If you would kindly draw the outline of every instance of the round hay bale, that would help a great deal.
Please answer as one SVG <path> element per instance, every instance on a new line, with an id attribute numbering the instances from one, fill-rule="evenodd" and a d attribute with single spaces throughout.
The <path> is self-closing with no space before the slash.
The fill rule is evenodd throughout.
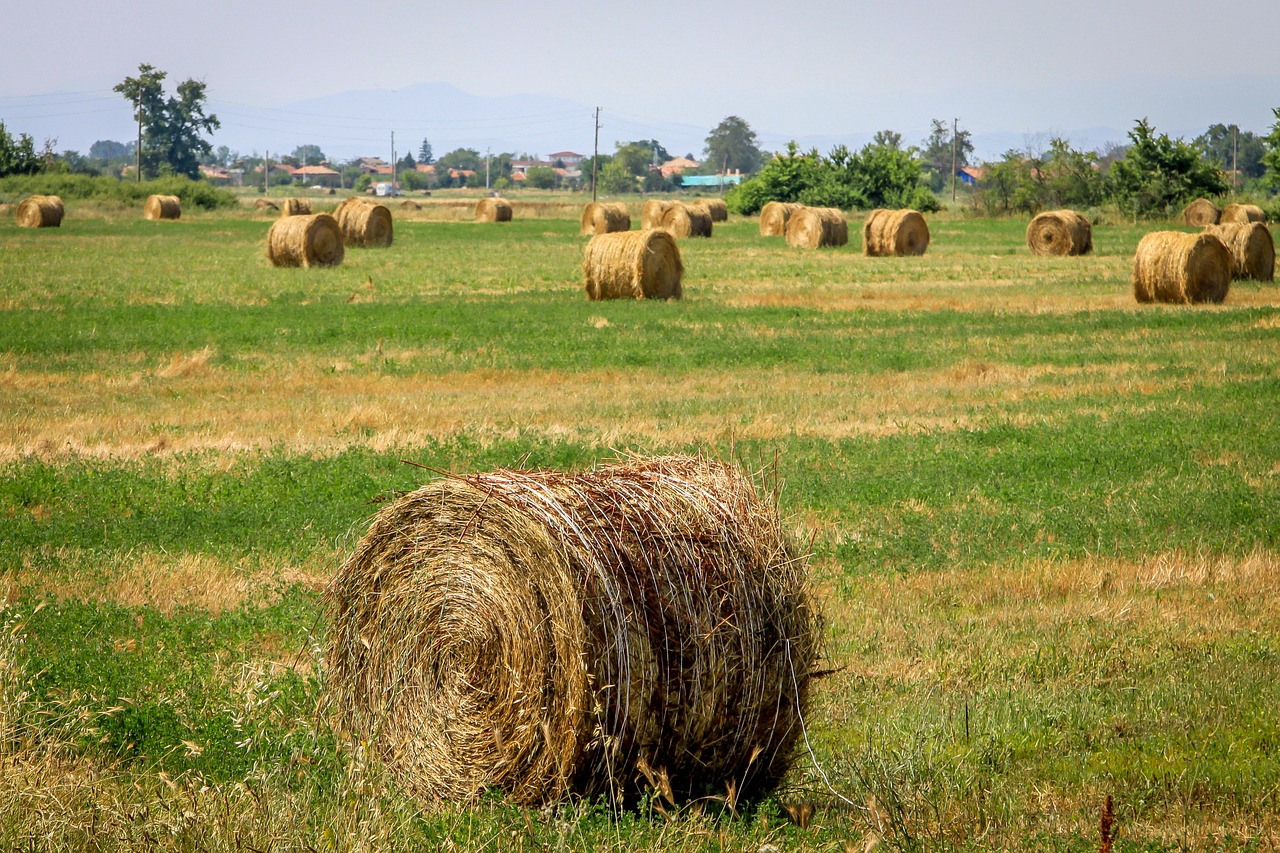
<path id="1" fill-rule="evenodd" d="M 1265 224 L 1256 221 L 1245 223 L 1237 222 L 1208 226 L 1205 231 L 1220 238 L 1232 254 L 1232 277 L 1236 279 L 1248 279 L 1266 282 L 1274 281 L 1275 250 L 1273 237 Z"/>
<path id="2" fill-rule="evenodd" d="M 1233 203 L 1224 207 L 1218 220 L 1218 224 L 1266 222 L 1267 218 L 1265 213 L 1261 207 L 1251 204 L 1239 204 Z"/>
<path id="3" fill-rule="evenodd" d="M 1187 205 L 1184 209 L 1182 215 L 1185 224 L 1197 227 L 1203 227 L 1220 222 L 1221 210 L 1208 199 L 1200 198 Z"/>
<path id="4" fill-rule="evenodd" d="M 641 211 L 641 228 L 647 230 L 661 227 L 662 219 L 667 210 L 680 203 L 676 201 L 660 199 L 650 199 L 643 204 Z"/>
<path id="5" fill-rule="evenodd" d="M 772 201 L 765 204 L 761 210 L 759 227 L 761 236 L 785 236 L 787 221 L 794 212 L 803 206 L 797 203 Z"/>
<path id="6" fill-rule="evenodd" d="M 393 240 L 393 224 L 391 212 L 387 207 L 367 199 L 356 197 L 349 197 L 339 204 L 333 215 L 340 227 L 344 245 L 348 247 L 389 247 Z"/>
<path id="7" fill-rule="evenodd" d="M 508 222 L 512 220 L 512 206 L 508 200 L 500 198 L 488 197 L 480 200 L 475 209 L 474 219 L 478 222 Z"/>
<path id="8" fill-rule="evenodd" d="M 405 199 L 399 205 L 402 210 L 409 211 L 419 211 L 423 209 L 422 203 L 409 199 Z"/>
<path id="9" fill-rule="evenodd" d="M 842 246 L 848 244 L 848 225 L 841 210 L 833 208 L 801 207 L 791 213 L 787 220 L 785 231 L 788 246 L 811 249 Z"/>
<path id="10" fill-rule="evenodd" d="M 273 202 L 264 198 L 255 199 L 254 206 L 255 210 L 262 211 L 275 211 L 279 210 L 278 206 Z"/>
<path id="11" fill-rule="evenodd" d="M 718 198 L 697 199 L 691 204 L 706 209 L 709 213 L 713 222 L 728 222 L 728 210 L 726 202 L 722 199 Z"/>
<path id="12" fill-rule="evenodd" d="M 1026 231 L 1026 240 L 1032 254 L 1040 256 L 1077 256 L 1087 254 L 1092 251 L 1091 225 L 1088 219 L 1073 210 L 1059 210 L 1040 213 L 1031 220 Z"/>
<path id="13" fill-rule="evenodd" d="M 280 207 L 282 216 L 286 217 L 290 216 L 307 215 L 311 215 L 311 205 L 309 199 L 293 198 L 286 198 L 281 203 Z"/>
<path id="14" fill-rule="evenodd" d="M 32 195 L 20 202 L 15 213 L 17 227 L 32 228 L 59 227 L 65 214 L 65 207 L 60 197 L 55 195 Z"/>
<path id="15" fill-rule="evenodd" d="M 310 215 L 282 216 L 272 224 L 267 237 L 267 254 L 272 264 L 277 267 L 293 267 L 336 266 L 342 263 L 344 255 L 342 232 L 337 220 L 328 213 Z"/>
<path id="16" fill-rule="evenodd" d="M 166 195 L 152 194 L 147 199 L 144 205 L 144 217 L 148 220 L 175 220 L 181 217 L 181 199 L 175 195 Z"/>
<path id="17" fill-rule="evenodd" d="M 670 233 L 677 238 L 700 237 L 712 237 L 712 222 L 710 213 L 704 208 L 687 205 L 680 203 L 675 203 L 666 209 L 662 215 L 660 228 Z"/>
<path id="18" fill-rule="evenodd" d="M 374 749 L 407 789 L 426 805 L 473 802 L 492 787 L 520 806 L 542 806 L 576 795 L 631 803 L 657 788 L 676 802 L 732 789 L 751 800 L 777 783 L 794 760 L 821 641 L 821 621 L 806 589 L 806 562 L 783 530 L 776 507 L 739 471 L 697 458 L 670 457 L 609 465 L 583 474 L 506 470 L 435 480 L 381 510 L 330 586 L 326 687 L 347 734 Z"/>
<path id="19" fill-rule="evenodd" d="M 584 206 L 581 218 L 580 235 L 591 235 L 625 231 L 629 231 L 631 227 L 631 218 L 625 203 L 617 202 L 609 203 L 591 202 Z"/>
<path id="20" fill-rule="evenodd" d="M 1132 274 L 1133 291 L 1137 302 L 1198 303 L 1209 302 L 1220 303 L 1225 299 L 1230 285 L 1232 261 L 1231 252 L 1217 236 L 1206 233 L 1187 233 L 1171 231 L 1150 232 L 1142 238 L 1137 247 Z"/>
<path id="21" fill-rule="evenodd" d="M 863 227 L 863 251 L 866 256 L 916 256 L 924 254 L 930 241 L 930 233 L 926 222 L 920 213 L 911 209 L 892 210 L 876 209 L 870 213 Z"/>
<path id="22" fill-rule="evenodd" d="M 683 264 L 678 246 L 672 235 L 661 229 L 617 232 L 594 235 L 585 248 L 582 266 L 585 290 L 590 300 L 619 299 L 679 299 L 682 295 Z"/>

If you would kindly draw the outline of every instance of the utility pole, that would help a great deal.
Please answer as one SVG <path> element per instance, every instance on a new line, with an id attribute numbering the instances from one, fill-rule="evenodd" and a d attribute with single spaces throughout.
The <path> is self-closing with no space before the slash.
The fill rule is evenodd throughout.
<path id="1" fill-rule="evenodd" d="M 391 184 L 391 194 L 393 198 L 397 195 L 396 180 L 396 163 L 395 154 L 394 131 L 391 131 L 391 175 L 392 179 Z"/>
<path id="2" fill-rule="evenodd" d="M 138 96 L 136 113 L 138 125 L 136 153 L 136 163 L 135 167 L 136 175 L 136 182 L 141 182 L 141 161 L 142 139 L 141 91 Z"/>
<path id="3" fill-rule="evenodd" d="M 1232 187 L 1235 188 L 1238 174 L 1238 165 L 1237 161 L 1238 153 L 1238 126 L 1233 124 L 1232 128 L 1233 136 L 1233 151 L 1232 174 Z"/>
<path id="4" fill-rule="evenodd" d="M 485 162 L 486 170 L 486 190 L 490 190 L 490 161 L 491 149 L 487 147 L 486 150 L 486 158 Z"/>
<path id="5" fill-rule="evenodd" d="M 958 117 L 953 119 L 952 159 L 951 176 L 952 202 L 956 202 L 956 183 L 957 161 L 958 133 Z"/>
<path id="6" fill-rule="evenodd" d="M 264 150 L 263 168 L 264 176 L 264 195 L 269 194 L 269 175 L 270 169 L 269 150 Z"/>
<path id="7" fill-rule="evenodd" d="M 595 138 L 593 156 L 592 195 L 592 201 L 595 202 L 597 197 L 598 154 L 598 143 L 600 126 L 599 119 L 600 108 L 598 106 L 595 111 Z"/>

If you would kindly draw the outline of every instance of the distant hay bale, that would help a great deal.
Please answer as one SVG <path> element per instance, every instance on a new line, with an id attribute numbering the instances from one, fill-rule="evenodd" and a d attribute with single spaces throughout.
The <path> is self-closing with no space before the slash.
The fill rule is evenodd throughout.
<path id="1" fill-rule="evenodd" d="M 508 222 L 512 220 L 513 209 L 511 203 L 505 199 L 492 197 L 487 197 L 480 200 L 475 209 L 474 219 L 478 222 Z"/>
<path id="2" fill-rule="evenodd" d="M 325 599 L 329 615 L 325 694 L 347 736 L 369 745 L 410 794 L 428 807 L 475 802 L 489 789 L 521 807 L 541 807 L 576 797 L 631 804 L 648 794 L 678 803 L 732 791 L 742 802 L 756 800 L 780 782 L 797 757 L 821 646 L 822 620 L 808 590 L 806 560 L 783 527 L 776 507 L 740 470 L 690 456 L 625 461 L 582 473 L 506 470 L 437 479 L 383 507 L 334 578 Z"/>
<path id="3" fill-rule="evenodd" d="M 399 205 L 402 210 L 409 211 L 418 211 L 423 209 L 422 203 L 409 199 L 405 199 Z"/>
<path id="4" fill-rule="evenodd" d="M 144 207 L 144 217 L 148 220 L 175 220 L 181 217 L 181 199 L 175 195 L 168 195 L 152 194 L 146 200 Z"/>
<path id="5" fill-rule="evenodd" d="M 676 203 L 667 208 L 662 215 L 660 227 L 677 238 L 712 237 L 712 221 L 710 212 L 704 208 Z"/>
<path id="6" fill-rule="evenodd" d="M 794 212 L 803 206 L 797 203 L 772 201 L 764 205 L 760 214 L 760 236 L 785 236 L 787 221 Z"/>
<path id="7" fill-rule="evenodd" d="M 1058 210 L 1040 213 L 1031 220 L 1026 231 L 1026 240 L 1032 254 L 1040 256 L 1077 256 L 1087 254 L 1092 251 L 1091 225 L 1088 219 L 1073 210 Z"/>
<path id="8" fill-rule="evenodd" d="M 791 213 L 787 220 L 785 231 L 788 246 L 811 249 L 845 246 L 848 242 L 848 226 L 842 210 L 834 208 L 800 207 Z"/>
<path id="9" fill-rule="evenodd" d="M 617 202 L 610 203 L 592 202 L 584 206 L 581 218 L 580 235 L 591 235 L 625 231 L 629 231 L 631 227 L 631 218 L 625 203 Z"/>
<path id="10" fill-rule="evenodd" d="M 924 255 L 930 241 L 930 233 L 926 222 L 920 213 L 911 209 L 892 210 L 876 209 L 869 214 L 863 226 L 863 251 L 866 256 L 891 256 L 895 257 Z"/>
<path id="11" fill-rule="evenodd" d="M 680 202 L 660 199 L 650 199 L 643 204 L 641 212 L 641 228 L 647 230 L 661 227 L 662 219 L 667 210 Z"/>
<path id="12" fill-rule="evenodd" d="M 1204 227 L 1208 225 L 1217 224 L 1220 220 L 1221 210 L 1208 199 L 1200 198 L 1187 205 L 1184 209 L 1182 214 L 1185 224 L 1197 227 Z"/>
<path id="13" fill-rule="evenodd" d="M 352 196 L 346 199 L 336 208 L 333 215 L 341 229 L 342 239 L 345 246 L 366 248 L 387 247 L 392 244 L 394 227 L 390 210 L 383 205 L 370 200 Z"/>
<path id="14" fill-rule="evenodd" d="M 1232 254 L 1232 277 L 1236 279 L 1248 279 L 1266 282 L 1274 281 L 1275 250 L 1273 237 L 1265 224 L 1256 221 L 1245 223 L 1237 222 L 1208 226 L 1206 232 L 1219 237 Z"/>
<path id="15" fill-rule="evenodd" d="M 23 200 L 18 206 L 15 214 L 17 227 L 32 228 L 59 227 L 65 214 L 65 207 L 60 197 L 55 195 L 32 195 Z"/>
<path id="16" fill-rule="evenodd" d="M 275 211 L 279 210 L 278 206 L 273 202 L 264 198 L 257 198 L 254 203 L 254 208 L 259 211 Z"/>
<path id="17" fill-rule="evenodd" d="M 585 246 L 582 266 L 586 293 L 590 300 L 621 299 L 679 299 L 682 295 L 683 266 L 679 248 L 671 234 L 661 229 L 596 234 Z"/>
<path id="18" fill-rule="evenodd" d="M 1225 299 L 1230 285 L 1232 262 L 1231 252 L 1219 237 L 1208 233 L 1187 233 L 1171 231 L 1150 232 L 1142 238 L 1137 247 L 1132 274 L 1132 282 L 1135 299 L 1139 302 L 1196 303 L 1210 302 L 1219 303 Z"/>
<path id="19" fill-rule="evenodd" d="M 728 210 L 726 202 L 722 199 L 718 198 L 708 198 L 704 199 L 698 199 L 692 202 L 693 205 L 704 208 L 709 212 L 713 223 L 728 221 Z"/>
<path id="20" fill-rule="evenodd" d="M 1266 222 L 1267 218 L 1265 213 L 1261 207 L 1251 204 L 1238 204 L 1234 203 L 1224 206 L 1217 224 Z"/>
<path id="21" fill-rule="evenodd" d="M 280 208 L 282 217 L 311 214 L 311 205 L 309 200 L 298 198 L 286 198 L 281 203 Z"/>
<path id="22" fill-rule="evenodd" d="M 279 267 L 291 267 L 336 266 L 342 263 L 344 255 L 342 232 L 337 220 L 328 213 L 310 215 L 282 216 L 272 224 L 267 237 L 267 253 L 272 265 Z"/>

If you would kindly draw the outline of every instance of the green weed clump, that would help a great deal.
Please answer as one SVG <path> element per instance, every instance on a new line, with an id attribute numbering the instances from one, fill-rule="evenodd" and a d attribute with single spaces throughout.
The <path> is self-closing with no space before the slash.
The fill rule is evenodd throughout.
<path id="1" fill-rule="evenodd" d="M 203 181 L 194 181 L 184 176 L 169 176 L 141 182 L 122 180 L 107 176 L 92 176 L 69 173 L 44 173 L 30 176 L 11 176 L 0 179 L 0 201 L 14 203 L 31 194 L 59 195 L 64 201 L 81 200 L 111 201 L 129 204 L 142 203 L 151 194 L 176 195 L 181 199 L 184 207 L 210 210 L 235 207 L 238 203 L 236 196 L 228 190 L 217 188 Z"/>

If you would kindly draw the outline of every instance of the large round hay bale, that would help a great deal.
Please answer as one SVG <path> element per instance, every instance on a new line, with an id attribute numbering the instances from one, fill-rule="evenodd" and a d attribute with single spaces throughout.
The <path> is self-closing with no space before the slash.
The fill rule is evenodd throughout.
<path id="1" fill-rule="evenodd" d="M 1201 198 L 1192 202 L 1185 207 L 1182 214 L 1185 224 L 1197 227 L 1203 227 L 1220 222 L 1221 210 L 1209 200 Z"/>
<path id="2" fill-rule="evenodd" d="M 592 202 L 584 206 L 581 218 L 581 226 L 580 235 L 591 235 L 625 231 L 629 231 L 631 227 L 631 218 L 625 203 L 617 202 L 608 203 Z"/>
<path id="3" fill-rule="evenodd" d="M 1218 220 L 1218 224 L 1264 222 L 1267 218 L 1265 212 L 1260 206 L 1252 204 L 1242 204 L 1232 203 L 1224 207 Z"/>
<path id="4" fill-rule="evenodd" d="M 340 227 L 344 245 L 348 247 L 389 247 L 393 241 L 393 224 L 391 212 L 386 206 L 370 200 L 352 196 L 346 199 L 338 205 L 333 214 Z"/>
<path id="5" fill-rule="evenodd" d="M 286 217 L 290 216 L 307 215 L 311 215 L 311 205 L 309 199 L 295 198 L 287 198 L 281 201 L 280 207 L 282 216 Z"/>
<path id="6" fill-rule="evenodd" d="M 325 213 L 309 215 L 283 216 L 272 224 L 267 237 L 267 253 L 272 265 L 279 267 L 337 266 L 343 262 L 344 248 L 341 229 L 334 217 Z"/>
<path id="7" fill-rule="evenodd" d="M 378 754 L 407 790 L 427 805 L 472 802 L 492 788 L 520 806 L 542 806 L 576 796 L 631 803 L 657 788 L 677 802 L 730 791 L 752 800 L 780 781 L 795 758 L 821 642 L 821 621 L 806 589 L 806 563 L 784 530 L 776 508 L 740 471 L 701 459 L 674 457 L 615 464 L 581 474 L 505 470 L 436 480 L 381 509 L 330 588 L 326 688 L 346 732 Z"/>
<path id="8" fill-rule="evenodd" d="M 679 299 L 682 295 L 683 264 L 678 246 L 672 235 L 661 229 L 596 234 L 586 245 L 582 264 L 585 290 L 590 300 L 619 299 Z"/>
<path id="9" fill-rule="evenodd" d="M 409 199 L 403 199 L 398 207 L 405 211 L 419 211 L 423 209 L 423 205 L 415 200 Z"/>
<path id="10" fill-rule="evenodd" d="M 258 211 L 278 211 L 279 209 L 275 203 L 265 198 L 259 198 L 254 201 L 254 208 Z"/>
<path id="11" fill-rule="evenodd" d="M 1232 260 L 1230 251 L 1220 238 L 1212 234 L 1160 231 L 1149 233 L 1142 238 L 1137 247 L 1132 274 L 1133 291 L 1137 302 L 1199 303 L 1208 302 L 1220 303 L 1225 299 L 1230 285 Z"/>
<path id="12" fill-rule="evenodd" d="M 1232 254 L 1232 277 L 1236 279 L 1248 279 L 1267 282 L 1274 281 L 1275 255 L 1274 240 L 1266 225 L 1261 222 L 1251 222 L 1245 223 L 1234 222 L 1206 227 L 1206 232 L 1219 237 Z"/>
<path id="13" fill-rule="evenodd" d="M 60 197 L 55 195 L 32 195 L 23 200 L 18 206 L 15 214 L 17 227 L 32 228 L 59 227 L 65 214 L 65 207 Z"/>
<path id="14" fill-rule="evenodd" d="M 761 236 L 785 236 L 787 220 L 794 212 L 803 206 L 797 203 L 772 201 L 765 204 L 761 210 L 759 227 Z"/>
<path id="15" fill-rule="evenodd" d="M 863 226 L 863 251 L 866 256 L 916 256 L 925 254 L 930 241 L 930 233 L 926 222 L 920 213 L 911 209 L 892 210 L 876 209 L 869 214 Z"/>
<path id="16" fill-rule="evenodd" d="M 641 211 L 641 228 L 646 230 L 660 228 L 663 215 L 672 207 L 681 202 L 661 199 L 650 199 L 643 204 Z"/>
<path id="17" fill-rule="evenodd" d="M 660 228 L 678 238 L 701 237 L 712 237 L 712 221 L 710 213 L 704 208 L 691 206 L 681 203 L 675 203 L 666 209 L 662 215 Z"/>
<path id="18" fill-rule="evenodd" d="M 801 207 L 791 213 L 786 222 L 785 232 L 788 246 L 811 249 L 842 246 L 848 244 L 848 226 L 842 210 L 833 208 Z"/>
<path id="19" fill-rule="evenodd" d="M 181 199 L 175 195 L 169 195 L 151 194 L 144 203 L 144 217 L 148 220 L 175 220 L 181 217 Z"/>
<path id="20" fill-rule="evenodd" d="M 727 204 L 723 199 L 717 198 L 696 199 L 691 204 L 706 209 L 710 215 L 713 223 L 728 221 L 728 211 Z"/>
<path id="21" fill-rule="evenodd" d="M 504 198 L 487 197 L 480 200 L 475 209 L 474 219 L 478 222 L 508 222 L 512 220 L 513 211 L 511 203 Z"/>
<path id="22" fill-rule="evenodd" d="M 1088 219 L 1073 210 L 1058 210 L 1040 213 L 1031 220 L 1026 231 L 1026 240 L 1032 254 L 1042 256 L 1077 256 L 1087 254 L 1092 251 L 1091 225 Z"/>

